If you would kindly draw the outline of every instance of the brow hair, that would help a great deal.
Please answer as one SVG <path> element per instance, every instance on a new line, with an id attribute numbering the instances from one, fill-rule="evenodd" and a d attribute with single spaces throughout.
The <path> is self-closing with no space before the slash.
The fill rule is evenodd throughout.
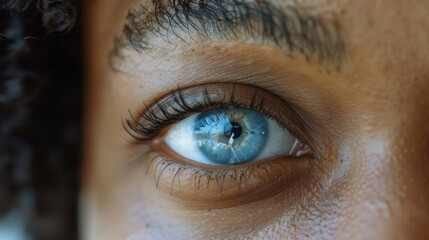
<path id="1" fill-rule="evenodd" d="M 280 47 L 288 53 L 297 51 L 304 55 L 307 59 L 316 58 L 321 61 L 326 61 L 338 65 L 342 62 L 344 54 L 344 44 L 339 29 L 339 24 L 334 21 L 323 21 L 320 17 L 306 14 L 296 6 L 291 6 L 281 9 L 266 0 L 259 0 L 252 2 L 243 0 L 154 0 L 150 8 L 143 6 L 139 9 L 130 10 L 127 16 L 122 35 L 117 42 L 117 46 L 113 52 L 116 56 L 120 55 L 120 49 L 125 46 L 129 46 L 139 52 L 153 47 L 151 40 L 153 36 L 161 37 L 169 43 L 171 34 L 183 40 L 178 30 L 187 33 L 192 39 L 193 33 L 210 38 L 215 36 L 225 40 L 238 39 L 243 36 L 264 43 L 272 43 Z"/>

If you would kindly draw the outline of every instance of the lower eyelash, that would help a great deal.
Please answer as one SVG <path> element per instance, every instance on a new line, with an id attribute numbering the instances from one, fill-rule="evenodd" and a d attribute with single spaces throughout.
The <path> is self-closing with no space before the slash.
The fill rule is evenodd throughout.
<path id="1" fill-rule="evenodd" d="M 197 113 L 218 108 L 229 108 L 233 107 L 250 109 L 259 112 L 276 121 L 280 125 L 301 139 L 311 138 L 306 132 L 306 127 L 293 105 L 266 90 L 248 85 L 239 85 L 223 83 L 183 89 L 160 99 L 157 103 L 147 108 L 139 117 L 135 117 L 130 113 L 131 118 L 124 121 L 124 128 L 136 141 L 131 141 L 139 147 L 138 157 L 130 163 L 135 163 L 143 161 L 147 168 L 146 173 L 154 176 L 154 182 L 157 188 L 161 188 L 165 192 L 178 197 L 201 200 L 201 196 L 211 200 L 219 194 L 223 193 L 220 198 L 230 199 L 238 193 L 244 195 L 249 194 L 266 196 L 260 192 L 272 187 L 271 195 L 276 192 L 273 186 L 280 181 L 288 181 L 298 176 L 299 171 L 309 166 L 309 161 L 298 165 L 293 161 L 282 161 L 291 159 L 270 159 L 266 161 L 257 161 L 240 165 L 222 166 L 223 169 L 211 166 L 205 166 L 179 157 L 177 162 L 175 156 L 159 150 L 166 150 L 160 145 L 163 143 L 161 138 L 170 125 Z M 304 156 L 311 150 L 306 151 L 297 153 L 293 160 Z M 200 198 L 195 195 L 199 194 Z"/>
<path id="2" fill-rule="evenodd" d="M 240 189 L 249 183 L 249 179 L 251 179 L 253 170 L 267 167 L 268 163 L 263 164 L 254 164 L 238 169 L 214 170 L 201 169 L 196 167 L 181 164 L 169 159 L 158 153 L 153 152 L 147 165 L 146 174 L 148 174 L 151 167 L 153 167 L 156 187 L 158 188 L 160 180 L 165 171 L 170 171 L 174 176 L 171 182 L 170 196 L 172 196 L 174 187 L 177 186 L 181 189 L 181 178 L 184 172 L 189 172 L 189 176 L 186 177 L 192 180 L 194 184 L 193 184 L 196 190 L 201 190 L 203 187 L 207 189 L 211 186 L 211 182 L 215 182 L 219 189 L 215 189 L 218 190 L 223 191 L 224 183 L 227 181 L 231 181 L 237 184 L 237 188 Z M 152 165 L 155 163 L 156 161 L 156 165 Z"/>

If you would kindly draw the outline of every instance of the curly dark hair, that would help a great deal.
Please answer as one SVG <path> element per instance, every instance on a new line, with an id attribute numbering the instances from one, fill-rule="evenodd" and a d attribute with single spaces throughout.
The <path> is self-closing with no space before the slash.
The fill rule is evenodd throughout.
<path id="1" fill-rule="evenodd" d="M 77 199 L 81 153 L 82 85 L 82 49 L 80 24 L 76 24 L 77 11 L 80 7 L 80 0 L 0 0 L 0 209 L 0 216 L 6 216 L 14 210 L 23 220 L 23 224 L 31 239 L 77 239 Z"/>

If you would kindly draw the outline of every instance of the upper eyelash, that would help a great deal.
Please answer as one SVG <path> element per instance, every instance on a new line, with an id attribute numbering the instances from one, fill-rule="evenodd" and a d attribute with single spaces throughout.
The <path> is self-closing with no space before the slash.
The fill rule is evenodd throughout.
<path id="1" fill-rule="evenodd" d="M 199 113 L 208 110 L 219 108 L 229 108 L 233 107 L 249 109 L 259 112 L 278 123 L 280 127 L 284 128 L 303 143 L 309 146 L 312 151 L 320 150 L 320 147 L 313 135 L 315 134 L 310 121 L 299 107 L 287 99 L 280 97 L 265 89 L 250 85 L 234 83 L 214 83 L 199 86 L 184 88 L 162 98 L 153 105 L 145 108 L 144 112 L 136 115 L 129 111 L 129 118 L 123 119 L 123 129 L 138 143 L 148 143 L 158 136 L 164 130 L 171 125 L 175 124 L 193 114 Z M 187 93 L 191 96 L 199 96 L 190 100 L 186 99 Z"/>
<path id="2" fill-rule="evenodd" d="M 192 178 L 195 178 L 195 185 L 196 189 L 209 185 L 211 181 L 216 181 L 222 192 L 224 180 L 228 180 L 236 183 L 239 189 L 247 184 L 248 179 L 253 171 L 253 169 L 265 171 L 267 167 L 274 163 L 267 162 L 235 169 L 206 169 L 189 165 L 171 160 L 167 157 L 157 153 L 148 143 L 158 136 L 165 128 L 182 120 L 195 113 L 217 108 L 239 107 L 255 110 L 278 122 L 279 125 L 289 130 L 300 123 L 300 118 L 298 112 L 293 108 L 293 104 L 264 89 L 249 85 L 241 84 L 219 83 L 214 83 L 195 87 L 185 88 L 163 97 L 153 105 L 145 108 L 147 109 L 135 118 L 130 110 L 130 117 L 124 121 L 124 127 L 126 131 L 140 143 L 149 147 L 143 151 L 145 155 L 140 155 L 130 163 L 134 163 L 144 159 L 142 156 L 151 156 L 146 154 L 154 153 L 156 154 L 148 159 L 146 173 L 148 173 L 150 166 L 154 164 L 155 181 L 157 188 L 161 177 L 165 171 L 173 171 L 173 179 L 171 184 L 170 195 L 172 195 L 176 180 L 180 183 L 181 171 L 192 171 Z M 268 112 L 271 110 L 268 106 L 278 109 L 270 105 L 274 105 L 278 106 L 282 106 L 277 114 Z M 187 93 L 191 96 L 199 96 L 196 98 L 188 98 L 194 100 L 186 100 Z M 282 118 L 292 119 L 290 124 L 284 122 Z M 248 176 L 248 169 L 252 169 Z M 295 135 L 292 131 L 291 134 Z"/>
<path id="3" fill-rule="evenodd" d="M 178 122 L 190 116 L 191 114 L 214 108 L 240 107 L 244 107 L 264 113 L 266 113 L 263 109 L 263 97 L 260 101 L 256 101 L 256 92 L 254 95 L 249 105 L 239 100 L 234 98 L 234 94 L 231 94 L 231 98 L 216 102 L 213 102 L 208 93 L 207 87 L 203 91 L 204 99 L 194 106 L 190 106 L 186 101 L 181 91 L 171 94 L 174 101 L 179 107 L 174 109 L 174 113 L 169 112 L 164 108 L 162 104 L 156 104 L 155 106 L 159 111 L 155 111 L 154 107 L 148 109 L 141 115 L 141 119 L 139 120 L 134 117 L 130 111 L 130 118 L 125 120 L 124 125 L 125 130 L 134 138 L 141 141 L 146 141 L 152 139 L 160 133 L 162 129 Z M 234 84 L 232 90 L 234 93 L 235 86 Z M 142 121 L 148 124 L 142 124 Z"/>
<path id="4" fill-rule="evenodd" d="M 179 95 L 179 98 L 174 97 L 175 101 L 181 108 L 175 108 L 176 113 L 170 113 L 164 109 L 164 107 L 158 103 L 156 105 L 163 115 L 159 117 L 153 108 L 146 108 L 149 109 L 141 115 L 141 118 L 150 124 L 144 125 L 132 115 L 133 114 L 129 111 L 130 115 L 130 119 L 126 119 L 125 124 L 126 122 L 125 129 L 133 137 L 139 140 L 147 140 L 152 138 L 156 136 L 161 130 L 167 126 L 174 124 L 181 120 L 185 119 L 187 117 L 196 110 L 189 107 L 183 97 L 180 91 L 173 95 Z"/>

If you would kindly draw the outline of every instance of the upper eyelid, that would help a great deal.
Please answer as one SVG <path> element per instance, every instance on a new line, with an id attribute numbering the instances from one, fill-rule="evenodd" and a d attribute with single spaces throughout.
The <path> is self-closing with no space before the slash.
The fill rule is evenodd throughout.
<path id="1" fill-rule="evenodd" d="M 302 119 L 292 104 L 267 90 L 250 85 L 225 83 L 214 83 L 182 89 L 161 98 L 135 117 L 131 113 L 131 118 L 124 121 L 124 128 L 134 138 L 141 142 L 149 142 L 159 134 L 163 129 L 184 119 L 192 114 L 215 108 L 232 107 L 243 107 L 264 113 L 275 120 L 290 132 L 302 142 L 315 149 L 315 141 L 308 133 L 306 124 Z M 209 91 L 208 89 L 214 90 L 220 93 L 211 93 L 215 96 L 223 98 L 213 102 L 212 106 L 205 105 L 207 100 L 206 95 L 202 100 L 192 103 L 186 100 L 184 94 L 187 92 L 196 91 L 191 94 L 201 95 L 201 92 L 205 92 Z M 246 100 L 235 98 L 236 92 L 234 92 L 237 87 L 242 94 L 252 91 L 252 98 Z M 264 106 L 264 101 L 270 102 L 270 108 L 277 106 L 282 108 L 273 112 L 273 108 L 269 113 L 268 107 Z M 179 109 L 179 112 L 174 113 L 176 105 L 181 106 L 185 108 Z M 170 116 L 163 115 L 165 110 Z M 181 98 L 186 104 L 181 104 Z M 161 107 L 163 111 L 159 111 Z M 162 125 L 158 124 L 162 121 Z"/>
<path id="2" fill-rule="evenodd" d="M 178 28 L 183 28 L 189 32 L 193 31 L 200 35 L 208 37 L 220 34 L 223 39 L 236 39 L 237 35 L 243 34 L 253 39 L 267 40 L 290 52 L 296 50 L 302 54 L 308 59 L 315 57 L 322 61 L 326 60 L 330 63 L 340 66 L 344 56 L 345 48 L 338 21 L 328 21 L 299 11 L 299 6 L 292 6 L 280 9 L 267 1 L 260 1 L 256 3 L 246 3 L 229 0 L 220 2 L 216 1 L 210 1 L 203 8 L 197 7 L 203 1 L 195 0 L 182 2 L 176 1 L 155 1 L 154 10 L 150 10 L 143 6 L 141 10 L 132 10 L 128 14 L 122 35 L 117 42 L 114 52 L 113 57 L 118 56 L 122 46 L 130 46 L 139 52 L 151 47 L 151 36 L 156 35 L 165 38 L 169 34 L 178 35 L 173 29 Z M 193 21 L 197 24 L 188 24 Z"/>

